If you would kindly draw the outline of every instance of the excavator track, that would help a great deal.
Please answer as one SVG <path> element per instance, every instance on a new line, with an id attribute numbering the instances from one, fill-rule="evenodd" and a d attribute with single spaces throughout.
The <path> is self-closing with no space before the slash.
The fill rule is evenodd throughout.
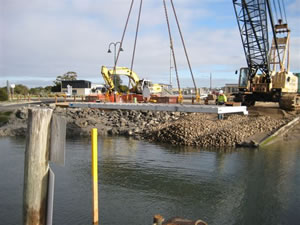
<path id="1" fill-rule="evenodd" d="M 296 111 L 300 110 L 300 94 L 283 94 L 280 99 L 279 104 L 280 108 L 285 110 L 292 111 Z"/>

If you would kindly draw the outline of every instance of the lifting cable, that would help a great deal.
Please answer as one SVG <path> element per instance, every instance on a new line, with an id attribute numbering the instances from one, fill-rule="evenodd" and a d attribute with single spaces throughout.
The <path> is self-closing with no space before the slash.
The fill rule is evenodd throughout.
<path id="1" fill-rule="evenodd" d="M 196 93 L 196 101 L 198 102 L 200 101 L 200 97 L 197 89 L 195 81 L 190 62 L 183 37 L 179 23 L 174 5 L 172 0 L 170 0 L 177 25 L 180 35 L 181 39 L 184 49 L 189 68 L 192 78 L 194 86 Z M 174 65 L 176 72 L 177 83 L 179 91 L 179 99 L 182 100 L 181 90 L 180 86 L 178 73 L 175 55 L 173 43 L 168 16 L 165 0 L 163 0 L 168 28 L 170 41 L 170 46 L 172 53 L 173 57 Z M 140 4 L 139 8 L 138 19 L 136 27 L 134 46 L 132 56 L 131 65 L 130 69 L 132 74 L 133 67 L 135 56 L 137 41 L 138 34 L 139 30 L 140 20 L 142 8 L 143 0 L 140 0 Z M 119 47 L 118 52 L 115 63 L 114 68 L 116 68 L 123 42 L 124 38 L 127 28 L 132 9 L 133 8 L 134 0 L 132 0 L 125 26 L 120 44 L 120 49 Z M 129 81 L 128 88 L 130 88 L 130 78 Z"/>
<path id="2" fill-rule="evenodd" d="M 115 63 L 114 67 L 115 69 L 119 58 L 120 52 L 122 48 L 123 42 L 127 28 L 128 24 L 132 9 L 134 1 L 135 0 L 132 0 L 131 3 L 129 11 L 125 25 L 125 26 L 122 36 L 120 43 L 120 47 L 119 47 Z"/>
<path id="3" fill-rule="evenodd" d="M 277 1 L 278 3 L 279 9 L 281 18 L 279 18 L 283 20 L 282 11 L 280 1 L 279 0 Z"/>
<path id="4" fill-rule="evenodd" d="M 275 0 L 273 0 L 273 5 L 276 17 L 277 22 L 278 21 L 278 17 L 277 10 L 275 2 Z"/>
<path id="5" fill-rule="evenodd" d="M 173 2 L 173 0 L 170 0 L 172 7 L 173 11 L 176 21 L 177 25 L 180 35 L 182 43 L 184 48 L 185 54 L 188 64 L 189 68 L 192 78 L 196 94 L 196 101 L 198 102 L 200 101 L 200 97 L 197 89 L 195 81 L 192 70 L 189 58 L 187 52 L 185 44 L 181 30 L 177 16 L 175 8 Z"/>
<path id="6" fill-rule="evenodd" d="M 288 23 L 287 21 L 286 12 L 285 5 L 283 1 L 284 0 L 282 0 L 283 10 L 285 18 L 285 22 Z"/>
<path id="7" fill-rule="evenodd" d="M 140 4 L 138 17 L 136 29 L 135 39 L 133 51 L 132 56 L 131 65 L 130 69 L 131 71 L 130 73 L 132 74 L 133 67 L 135 55 L 137 40 L 139 28 L 141 14 L 142 8 L 143 0 L 140 0 Z M 128 88 L 130 88 L 130 82 L 129 80 Z"/>
<path id="8" fill-rule="evenodd" d="M 170 48 L 172 53 L 174 66 L 175 69 L 177 82 L 179 94 L 179 101 L 183 100 L 182 99 L 182 95 L 180 86 L 178 73 L 176 60 L 175 55 L 173 42 L 171 33 L 169 21 L 168 16 L 167 9 L 166 5 L 165 0 L 163 0 L 163 2 L 165 13 L 168 29 L 169 36 L 170 42 Z"/>
<path id="9" fill-rule="evenodd" d="M 271 25 L 273 36 L 274 41 L 277 52 L 280 68 L 281 70 L 282 68 L 282 67 L 280 55 L 277 39 L 275 29 L 273 18 L 273 17 L 270 4 L 268 0 L 265 2 L 267 3 L 267 7 L 269 12 L 270 22 L 271 20 Z"/>

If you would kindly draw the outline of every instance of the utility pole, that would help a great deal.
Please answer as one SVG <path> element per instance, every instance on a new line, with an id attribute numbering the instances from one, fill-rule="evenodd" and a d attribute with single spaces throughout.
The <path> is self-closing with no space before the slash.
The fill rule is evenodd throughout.
<path id="1" fill-rule="evenodd" d="M 169 79 L 170 84 L 170 88 L 172 88 L 172 67 L 173 69 L 172 64 L 172 46 L 170 46 L 170 81 Z"/>
<path id="2" fill-rule="evenodd" d="M 212 91 L 212 73 L 210 73 L 210 91 Z"/>
<path id="3" fill-rule="evenodd" d="M 10 87 L 8 79 L 7 81 L 7 91 L 8 99 L 10 102 Z"/>

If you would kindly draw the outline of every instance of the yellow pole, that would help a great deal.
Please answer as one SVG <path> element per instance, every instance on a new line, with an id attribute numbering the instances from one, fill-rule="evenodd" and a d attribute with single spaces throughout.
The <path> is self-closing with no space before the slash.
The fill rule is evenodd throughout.
<path id="1" fill-rule="evenodd" d="M 97 128 L 94 128 L 93 127 L 91 137 L 92 135 L 92 173 L 93 191 L 93 224 L 97 224 L 99 223 L 98 212 L 98 165 L 97 146 L 97 139 L 98 137 Z"/>

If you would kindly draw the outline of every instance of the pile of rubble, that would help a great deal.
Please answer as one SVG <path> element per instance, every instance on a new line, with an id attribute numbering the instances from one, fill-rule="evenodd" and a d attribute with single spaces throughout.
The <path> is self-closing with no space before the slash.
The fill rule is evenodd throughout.
<path id="1" fill-rule="evenodd" d="M 89 136 L 92 128 L 98 128 L 99 135 L 117 135 L 132 136 L 138 139 L 142 139 L 175 145 L 179 145 L 209 147 L 225 147 L 236 146 L 242 143 L 248 138 L 256 134 L 274 131 L 288 122 L 288 119 L 275 119 L 268 116 L 252 116 L 232 115 L 226 116 L 224 120 L 218 120 L 216 116 L 212 115 L 197 113 L 190 113 L 147 111 L 125 110 L 116 110 L 106 111 L 98 109 L 59 108 L 58 108 L 55 108 L 54 113 L 64 116 L 67 120 L 67 137 L 85 136 Z M 0 136 L 25 136 L 27 124 L 27 108 L 22 108 L 15 111 L 8 122 L 0 127 Z"/>
<path id="2" fill-rule="evenodd" d="M 191 114 L 187 117 L 184 117 L 177 121 L 172 123 L 167 123 L 155 128 L 152 132 L 145 134 L 145 138 L 149 140 L 167 143 L 174 145 L 199 146 L 206 147 L 223 147 L 236 146 L 241 144 L 248 138 L 256 134 L 273 131 L 287 123 L 287 119 L 273 119 L 268 116 L 259 116 L 251 117 L 253 116 L 230 115 L 224 120 L 218 120 L 214 118 L 213 119 L 207 115 L 197 113 L 199 114 Z"/>

